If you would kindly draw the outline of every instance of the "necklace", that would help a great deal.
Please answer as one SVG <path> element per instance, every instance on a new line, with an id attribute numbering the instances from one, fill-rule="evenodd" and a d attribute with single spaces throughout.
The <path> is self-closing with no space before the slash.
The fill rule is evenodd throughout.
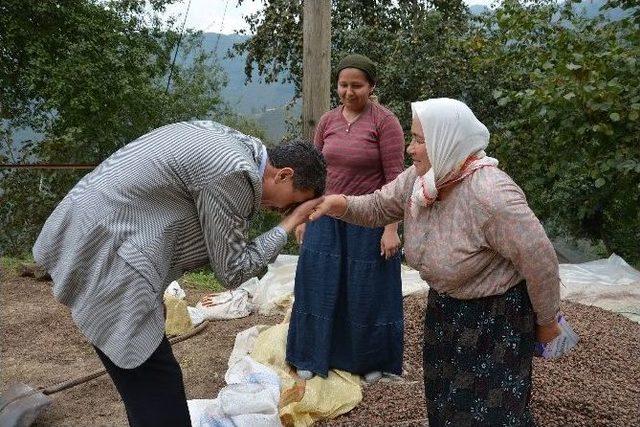
<path id="1" fill-rule="evenodd" d="M 350 119 L 344 114 L 344 108 L 343 110 L 343 116 L 347 123 L 346 132 L 347 134 L 348 132 L 349 134 L 351 125 L 360 117 L 364 110 L 359 113 Z"/>

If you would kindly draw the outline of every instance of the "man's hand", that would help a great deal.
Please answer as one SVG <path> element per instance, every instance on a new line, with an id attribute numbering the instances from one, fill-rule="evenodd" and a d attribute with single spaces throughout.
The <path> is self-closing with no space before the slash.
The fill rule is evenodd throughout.
<path id="1" fill-rule="evenodd" d="M 304 223 L 309 220 L 310 215 L 318 205 L 322 202 L 324 198 L 320 197 L 321 198 L 312 199 L 305 202 L 296 207 L 295 209 L 284 218 L 280 224 L 288 233 L 292 231 L 299 225 Z"/>
<path id="2" fill-rule="evenodd" d="M 389 230 L 385 228 L 385 230 L 381 238 L 380 244 L 381 256 L 385 256 L 385 259 L 389 259 L 395 255 L 399 248 L 401 244 L 400 239 L 396 230 Z"/>
<path id="3" fill-rule="evenodd" d="M 340 217 L 344 215 L 346 211 L 347 207 L 347 201 L 345 195 L 331 195 L 323 197 L 324 199 L 311 213 L 309 220 L 313 221 L 319 218 L 324 215 L 335 217 Z"/>
<path id="4" fill-rule="evenodd" d="M 306 224 L 302 223 L 295 228 L 295 235 L 298 245 L 302 245 L 303 243 L 304 235 L 306 228 Z"/>

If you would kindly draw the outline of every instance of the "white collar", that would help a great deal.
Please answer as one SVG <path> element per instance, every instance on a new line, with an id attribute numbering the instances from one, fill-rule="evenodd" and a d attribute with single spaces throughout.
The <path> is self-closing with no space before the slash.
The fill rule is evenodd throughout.
<path id="1" fill-rule="evenodd" d="M 268 159 L 268 155 L 266 147 L 263 143 L 262 146 L 262 154 L 260 163 L 259 168 L 259 170 L 261 178 L 263 178 L 266 167 L 266 164 Z"/>

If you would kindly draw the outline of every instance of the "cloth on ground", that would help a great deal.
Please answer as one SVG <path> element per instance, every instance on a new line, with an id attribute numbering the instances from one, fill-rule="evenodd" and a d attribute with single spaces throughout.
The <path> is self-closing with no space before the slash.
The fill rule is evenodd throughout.
<path id="1" fill-rule="evenodd" d="M 607 258 L 580 264 L 560 264 L 560 276 L 564 286 L 561 286 L 561 299 L 596 306 L 619 313 L 635 321 L 640 323 L 640 272 L 627 264 L 621 257 L 614 254 Z M 279 255 L 275 262 L 268 266 L 268 271 L 260 280 L 252 278 L 235 291 L 248 296 L 245 308 L 238 308 L 239 317 L 244 317 L 250 308 L 264 315 L 285 314 L 290 307 L 293 298 L 294 280 L 298 257 L 291 255 Z M 416 293 L 426 293 L 429 289 L 428 283 L 421 279 L 417 271 L 403 264 L 401 272 L 403 297 Z M 206 312 L 195 307 L 188 307 L 190 317 L 193 325 L 197 325 L 207 318 Z M 226 304 L 233 304 L 234 300 L 230 298 Z"/>
<path id="2" fill-rule="evenodd" d="M 207 304 L 203 304 L 203 300 L 199 301 L 195 307 L 189 307 L 189 314 L 194 325 L 198 324 L 205 320 L 232 319 L 245 317 L 251 314 L 254 310 L 254 306 L 252 302 L 252 297 L 258 286 L 259 281 L 255 277 L 248 280 L 236 289 L 204 295 L 208 299 Z"/>
<path id="3" fill-rule="evenodd" d="M 279 417 L 278 406 L 280 395 L 280 382 L 276 373 L 271 369 L 255 361 L 250 356 L 245 356 L 230 367 L 225 375 L 225 380 L 228 385 L 221 389 L 216 399 L 191 399 L 188 403 L 192 427 L 220 427 L 225 426 L 268 427 L 281 425 Z"/>
<path id="4" fill-rule="evenodd" d="M 609 258 L 597 260 L 579 264 L 560 264 L 560 276 L 564 286 L 560 287 L 561 299 L 584 304 L 597 306 L 604 309 L 616 312 L 640 324 L 640 272 L 632 267 L 616 254 L 612 254 Z"/>
<path id="5" fill-rule="evenodd" d="M 276 370 L 280 378 L 282 386 L 280 400 L 280 416 L 282 423 L 286 426 L 308 426 L 319 420 L 334 418 L 349 411 L 359 404 L 362 399 L 362 390 L 359 376 L 342 371 L 331 370 L 326 379 L 316 376 L 309 381 L 302 380 L 296 376 L 294 370 L 286 363 L 285 356 L 286 342 L 289 323 L 284 323 L 270 327 L 259 335 L 251 355 L 255 360 Z"/>
<path id="6" fill-rule="evenodd" d="M 165 318 L 165 334 L 169 336 L 180 335 L 189 332 L 194 326 L 189 315 L 187 303 L 185 300 L 186 294 L 175 280 L 164 292 Z"/>
<path id="7" fill-rule="evenodd" d="M 221 293 L 216 298 L 216 307 L 203 307 L 200 301 L 195 307 L 189 307 L 192 324 L 197 325 L 206 319 L 227 319 L 244 317 L 255 311 L 263 315 L 285 314 L 292 304 L 296 269 L 298 261 L 298 256 L 292 255 L 280 255 L 274 262 L 268 265 L 268 271 L 261 279 L 253 278 L 242 284 L 238 289 Z M 416 293 L 426 293 L 430 287 L 421 279 L 417 271 L 402 265 L 402 295 L 405 296 Z"/>
<path id="8" fill-rule="evenodd" d="M 359 376 L 339 371 L 331 371 L 327 379 L 316 378 L 306 381 L 299 379 L 284 360 L 288 324 L 284 323 L 274 326 L 259 325 L 238 333 L 229 361 L 229 368 L 224 378 L 228 385 L 221 389 L 216 399 L 193 399 L 188 401 L 192 424 L 199 427 L 218 426 L 294 426 L 307 426 L 318 420 L 333 418 L 354 408 L 363 399 Z"/>
<path id="9" fill-rule="evenodd" d="M 273 264 L 269 264 L 267 273 L 257 282 L 253 282 L 250 287 L 243 283 L 242 288 L 246 288 L 252 297 L 252 302 L 256 311 L 263 315 L 285 314 L 290 307 L 293 299 L 295 276 L 298 260 L 298 256 L 292 255 L 280 255 Z M 417 271 L 403 264 L 401 271 L 402 285 L 402 295 L 405 296 L 417 293 L 426 293 L 429 288 L 428 284 L 420 277 Z"/>

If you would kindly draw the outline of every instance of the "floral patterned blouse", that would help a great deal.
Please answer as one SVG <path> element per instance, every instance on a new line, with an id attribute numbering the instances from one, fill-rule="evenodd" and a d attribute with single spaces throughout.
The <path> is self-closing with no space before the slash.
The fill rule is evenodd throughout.
<path id="1" fill-rule="evenodd" d="M 425 208 L 421 208 L 416 218 L 410 217 L 408 205 L 416 175 L 415 168 L 411 167 L 385 186 L 369 195 L 347 197 L 348 207 L 343 220 L 366 226 L 380 226 L 404 219 L 404 248 L 407 261 L 435 291 L 460 299 L 469 299 L 502 294 L 526 278 L 528 293 L 533 306 L 538 324 L 547 324 L 554 320 L 559 308 L 559 269 L 556 254 L 541 224 L 528 205 L 524 193 L 507 174 L 496 167 L 485 167 L 478 170 L 453 187 L 444 198 Z"/>

